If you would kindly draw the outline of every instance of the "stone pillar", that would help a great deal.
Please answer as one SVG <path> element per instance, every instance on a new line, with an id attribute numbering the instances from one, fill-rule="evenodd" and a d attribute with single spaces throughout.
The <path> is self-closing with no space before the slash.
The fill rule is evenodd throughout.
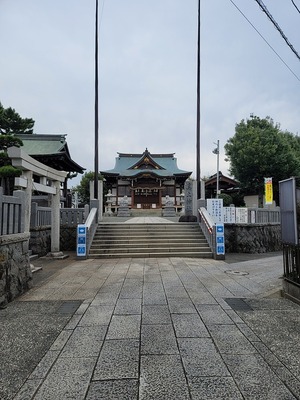
<path id="1" fill-rule="evenodd" d="M 53 256 L 59 255 L 60 251 L 60 183 L 59 181 L 55 181 L 53 182 L 55 189 L 56 187 L 56 194 L 52 195 L 51 208 L 51 252 Z"/>
<path id="2" fill-rule="evenodd" d="M 31 204 L 33 185 L 33 175 L 32 171 L 23 171 L 23 176 L 27 181 L 27 185 L 24 191 L 25 192 L 24 217 L 24 232 L 29 232 L 30 230 L 31 209 Z"/>

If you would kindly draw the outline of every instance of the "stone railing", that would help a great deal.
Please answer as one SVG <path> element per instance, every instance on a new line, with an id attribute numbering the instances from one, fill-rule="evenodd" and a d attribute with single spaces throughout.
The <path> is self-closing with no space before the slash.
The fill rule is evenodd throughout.
<path id="1" fill-rule="evenodd" d="M 60 225 L 63 226 L 75 227 L 79 224 L 83 224 L 88 216 L 89 210 L 89 206 L 87 205 L 83 208 L 60 208 Z M 51 225 L 51 207 L 40 207 L 37 203 L 33 202 L 31 206 L 31 223 L 30 225 L 31 229 L 37 228 L 43 226 Z"/>
<path id="2" fill-rule="evenodd" d="M 13 192 L 13 196 L 9 196 L 3 195 L 3 189 L 4 188 L 0 187 L 0 211 L 1 209 L 0 218 L 0 235 L 7 235 L 20 233 L 24 233 L 24 209 L 25 205 L 24 198 L 24 192 L 18 190 Z"/>

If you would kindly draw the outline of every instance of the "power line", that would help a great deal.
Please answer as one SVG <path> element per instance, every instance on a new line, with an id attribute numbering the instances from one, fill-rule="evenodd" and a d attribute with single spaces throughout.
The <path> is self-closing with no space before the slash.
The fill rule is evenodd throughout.
<path id="1" fill-rule="evenodd" d="M 300 12 L 300 10 L 295 3 L 294 0 L 291 0 L 291 1 L 298 12 L 299 14 Z"/>
<path id="2" fill-rule="evenodd" d="M 258 30 L 247 17 L 242 11 L 234 2 L 233 0 L 229 0 L 236 8 L 247 21 L 258 34 L 264 41 L 275 54 L 280 60 L 295 77 L 300 83 L 300 79 L 296 74 L 283 59 L 271 45 Z"/>
<path id="3" fill-rule="evenodd" d="M 255 0 L 259 5 L 262 10 L 267 16 L 273 24 L 280 34 L 287 44 L 288 45 L 299 60 L 300 62 L 300 56 L 298 53 L 289 41 L 288 39 L 278 24 L 274 19 L 270 13 L 267 8 L 264 4 L 262 0 Z"/>

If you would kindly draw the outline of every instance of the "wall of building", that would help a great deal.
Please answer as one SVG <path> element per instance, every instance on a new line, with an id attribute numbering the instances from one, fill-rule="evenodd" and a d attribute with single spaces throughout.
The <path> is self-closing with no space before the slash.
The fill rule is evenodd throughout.
<path id="1" fill-rule="evenodd" d="M 28 244 L 29 234 L 22 233 L 18 234 L 1 236 L 0 239 L 0 307 L 4 307 L 6 303 L 11 301 L 18 296 L 27 290 L 32 287 L 32 274 L 30 266 Z"/>
<path id="2" fill-rule="evenodd" d="M 281 238 L 281 229 L 280 224 L 225 224 L 225 247 L 227 253 L 264 253 L 268 252 L 279 251 L 282 249 Z"/>

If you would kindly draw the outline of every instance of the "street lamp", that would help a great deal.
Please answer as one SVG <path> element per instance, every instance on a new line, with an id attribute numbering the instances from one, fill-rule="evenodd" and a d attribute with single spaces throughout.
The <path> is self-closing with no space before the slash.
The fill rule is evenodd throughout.
<path id="1" fill-rule="evenodd" d="M 218 146 L 213 150 L 213 153 L 217 155 L 217 181 L 216 194 L 216 198 L 218 198 L 219 192 L 219 140 L 217 140 L 217 143 L 214 142 L 215 146 L 216 145 Z"/>

